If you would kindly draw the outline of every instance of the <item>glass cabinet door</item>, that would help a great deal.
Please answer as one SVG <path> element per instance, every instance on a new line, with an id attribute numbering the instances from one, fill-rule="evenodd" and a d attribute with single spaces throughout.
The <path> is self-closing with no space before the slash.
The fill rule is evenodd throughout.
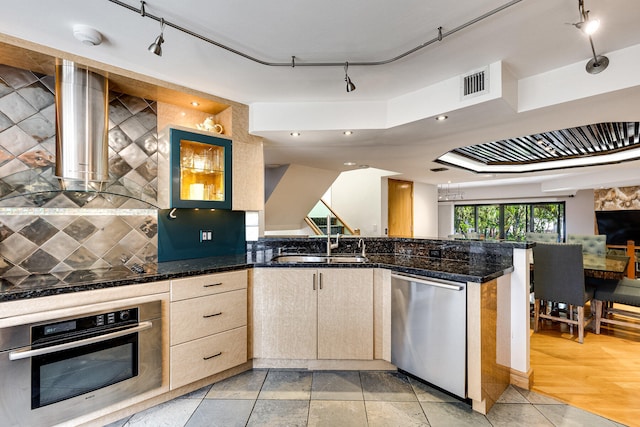
<path id="1" fill-rule="evenodd" d="M 231 141 L 226 139 L 203 134 L 175 129 L 171 129 L 171 170 L 172 174 L 171 185 L 171 193 L 172 207 L 193 208 L 212 208 L 231 209 Z"/>

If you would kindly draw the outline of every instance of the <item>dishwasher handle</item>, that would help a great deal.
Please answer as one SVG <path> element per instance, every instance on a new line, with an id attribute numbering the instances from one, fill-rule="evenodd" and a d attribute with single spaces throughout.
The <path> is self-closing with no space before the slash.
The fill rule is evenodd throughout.
<path id="1" fill-rule="evenodd" d="M 392 273 L 390 277 L 400 280 L 431 286 L 438 287 L 450 290 L 461 291 L 465 289 L 464 285 L 459 283 L 439 280 L 433 279 L 429 279 L 419 278 L 414 276 Z"/>

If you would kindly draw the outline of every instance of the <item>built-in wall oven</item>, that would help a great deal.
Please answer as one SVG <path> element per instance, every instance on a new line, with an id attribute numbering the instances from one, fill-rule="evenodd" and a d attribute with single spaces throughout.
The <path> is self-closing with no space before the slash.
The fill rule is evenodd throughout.
<path id="1" fill-rule="evenodd" d="M 29 426 L 50 425 L 72 419 L 161 386 L 162 380 L 162 360 L 161 301 L 155 301 L 106 311 L 94 312 L 72 317 L 53 319 L 49 321 L 0 329 L 0 385 L 2 392 L 0 403 L 0 421 L 2 425 Z"/>

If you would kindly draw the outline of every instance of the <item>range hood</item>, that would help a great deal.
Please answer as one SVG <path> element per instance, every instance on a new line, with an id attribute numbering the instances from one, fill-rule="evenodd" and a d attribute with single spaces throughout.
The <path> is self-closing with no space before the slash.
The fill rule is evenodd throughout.
<path id="1" fill-rule="evenodd" d="M 56 63 L 55 78 L 56 130 L 56 161 L 55 174 L 60 180 L 64 190 L 100 190 L 102 182 L 108 181 L 108 79 L 68 60 L 58 60 Z"/>

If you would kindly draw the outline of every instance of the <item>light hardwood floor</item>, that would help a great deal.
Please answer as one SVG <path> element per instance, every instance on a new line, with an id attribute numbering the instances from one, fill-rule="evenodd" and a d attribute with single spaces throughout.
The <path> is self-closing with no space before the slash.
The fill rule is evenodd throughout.
<path id="1" fill-rule="evenodd" d="M 640 330 L 603 324 L 600 335 L 596 335 L 590 327 L 585 331 L 585 339 L 582 345 L 577 342 L 577 333 L 570 335 L 568 326 L 545 321 L 539 332 L 531 334 L 531 366 L 534 371 L 533 391 L 553 397 L 564 402 L 630 426 L 640 426 Z"/>

